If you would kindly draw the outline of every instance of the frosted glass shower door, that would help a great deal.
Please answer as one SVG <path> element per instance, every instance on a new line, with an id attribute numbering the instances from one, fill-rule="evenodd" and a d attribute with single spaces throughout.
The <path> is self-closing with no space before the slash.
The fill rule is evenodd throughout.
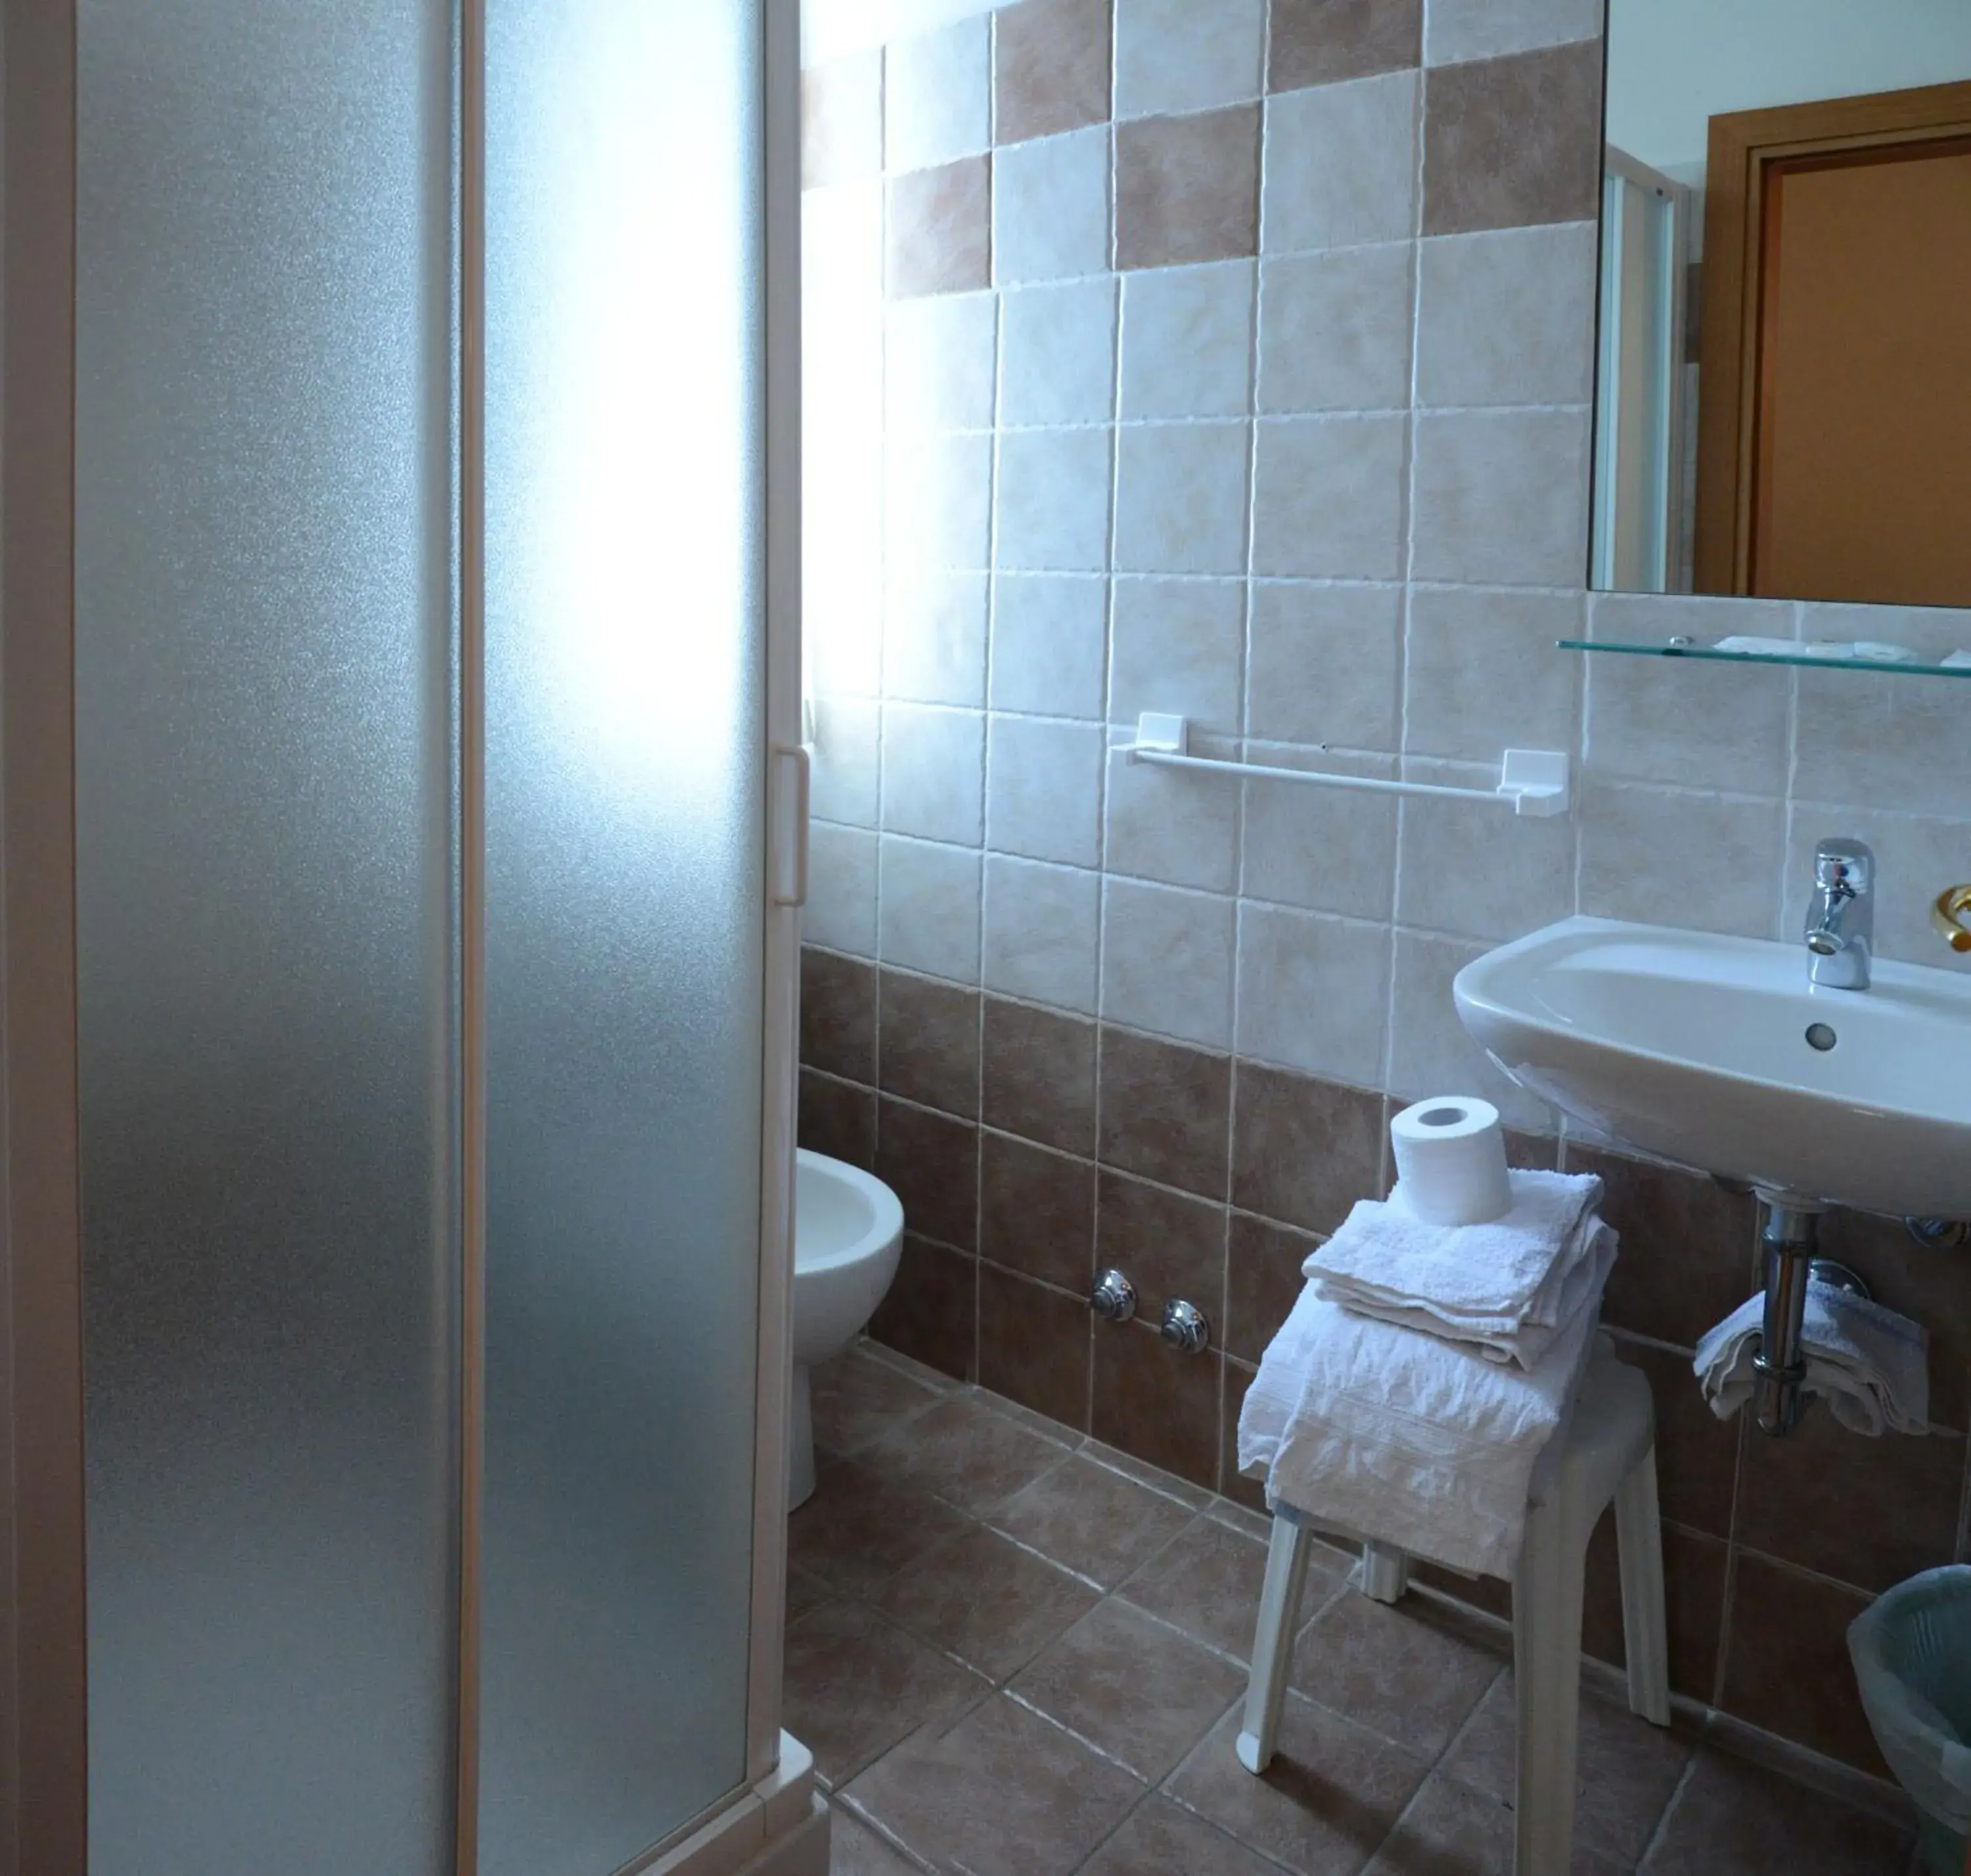
<path id="1" fill-rule="evenodd" d="M 86 1345 L 90 1876 L 435 1876 L 453 1866 L 458 1500 L 453 888 L 452 15 L 439 0 L 84 0 L 79 10 L 76 647 L 81 1192 Z"/>
<path id="2" fill-rule="evenodd" d="M 752 0 L 490 0 L 487 41 L 486 666 L 487 1203 L 479 1868 L 484 1876 L 601 1876 L 666 1837 L 744 1781 L 761 1226 L 764 719 L 761 19 Z"/>

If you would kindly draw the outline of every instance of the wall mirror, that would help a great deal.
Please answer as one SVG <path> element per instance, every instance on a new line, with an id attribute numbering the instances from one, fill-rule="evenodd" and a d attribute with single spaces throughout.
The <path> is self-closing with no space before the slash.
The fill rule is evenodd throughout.
<path id="1" fill-rule="evenodd" d="M 1971 0 L 1610 0 L 1591 582 L 1597 589 L 1971 607 Z"/>

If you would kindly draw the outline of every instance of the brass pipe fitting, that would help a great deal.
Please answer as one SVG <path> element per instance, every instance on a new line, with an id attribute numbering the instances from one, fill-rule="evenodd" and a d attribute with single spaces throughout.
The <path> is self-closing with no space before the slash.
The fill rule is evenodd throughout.
<path id="1" fill-rule="evenodd" d="M 1931 915 L 1934 927 L 1953 950 L 1961 953 L 1971 952 L 1971 924 L 1966 922 L 1971 914 L 1971 884 L 1962 884 L 1947 888 L 1934 901 Z"/>

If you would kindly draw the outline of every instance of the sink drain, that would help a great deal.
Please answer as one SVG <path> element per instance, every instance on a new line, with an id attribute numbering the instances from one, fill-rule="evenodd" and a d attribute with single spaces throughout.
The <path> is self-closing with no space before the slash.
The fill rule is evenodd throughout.
<path id="1" fill-rule="evenodd" d="M 1836 1045 L 1838 1037 L 1833 1028 L 1823 1023 L 1816 1022 L 1809 1026 L 1805 1032 L 1805 1038 L 1810 1046 L 1817 1051 L 1825 1052 L 1833 1050 Z"/>

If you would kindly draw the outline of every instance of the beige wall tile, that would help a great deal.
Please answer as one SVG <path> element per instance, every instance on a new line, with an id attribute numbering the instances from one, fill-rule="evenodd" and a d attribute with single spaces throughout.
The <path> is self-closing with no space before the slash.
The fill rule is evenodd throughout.
<path id="1" fill-rule="evenodd" d="M 888 291 L 895 298 L 980 288 L 991 283 L 992 177 L 990 158 L 980 155 L 945 165 L 894 177 L 888 184 Z"/>
<path id="2" fill-rule="evenodd" d="M 1427 580 L 1558 587 L 1578 585 L 1585 572 L 1590 415 L 1582 409 L 1419 412 L 1416 420 L 1412 576 Z"/>
<path id="3" fill-rule="evenodd" d="M 1267 11 L 1266 0 L 1116 0 L 1116 111 L 1118 119 L 1201 110 L 1254 99 L 1259 94 Z"/>
<path id="4" fill-rule="evenodd" d="M 1067 1010 L 1093 1014 L 1096 1008 L 1100 876 L 1095 872 L 995 855 L 986 856 L 984 921 L 984 981 L 987 988 Z"/>
<path id="5" fill-rule="evenodd" d="M 1602 52 L 1599 41 L 1431 70 L 1425 79 L 1425 233 L 1439 234 L 1592 218 L 1597 212 L 1601 172 Z"/>
<path id="6" fill-rule="evenodd" d="M 1776 896 L 1784 840 L 1785 808 L 1778 800 L 1660 789 L 1634 783 L 1611 783 L 1589 776 L 1580 790 L 1581 859 L 1578 910 L 1582 914 L 1674 924 L 1732 935 L 1767 938 L 1777 933 Z"/>
<path id="7" fill-rule="evenodd" d="M 1116 263 L 1122 269 L 1161 267 L 1251 256 L 1257 246 L 1259 112 L 1256 106 L 1241 105 L 1183 117 L 1154 118 L 1119 125 L 1116 129 Z"/>
<path id="8" fill-rule="evenodd" d="M 1113 877 L 1106 880 L 1102 950 L 1102 1013 L 1105 1018 L 1140 1030 L 1214 1048 L 1226 1047 L 1230 1037 L 1233 947 L 1233 907 L 1230 898 Z"/>
<path id="9" fill-rule="evenodd" d="M 976 846 L 982 839 L 984 721 L 979 712 L 890 702 L 883 706 L 881 793 L 885 831 Z"/>
<path id="10" fill-rule="evenodd" d="M 1261 266 L 1256 409 L 1272 415 L 1406 408 L 1411 399 L 1412 243 L 1406 242 L 1268 259 Z"/>
<path id="11" fill-rule="evenodd" d="M 1106 271 L 1110 259 L 1111 132 L 1106 124 L 1003 148 L 995 156 L 993 220 L 993 277 L 1001 285 L 1083 277 Z"/>
<path id="12" fill-rule="evenodd" d="M 1003 145 L 1085 127 L 1107 119 L 1110 107 L 1111 26 L 1109 0 L 1023 0 L 998 12 L 995 23 L 995 141 Z"/>
<path id="13" fill-rule="evenodd" d="M 1236 780 L 1182 773 L 1136 762 L 1112 750 L 1109 760 L 1104 861 L 1109 871 L 1219 893 L 1230 892 L 1235 886 L 1239 844 L 1240 786 Z M 1232 759 L 1237 745 L 1213 738 L 1193 738 L 1194 751 L 1204 756 Z"/>
<path id="14" fill-rule="evenodd" d="M 1250 260 L 1242 259 L 1188 267 L 1137 270 L 1122 276 L 1122 320 L 1119 411 L 1124 419 L 1220 417 L 1244 415 L 1251 409 L 1255 269 Z"/>
<path id="15" fill-rule="evenodd" d="M 1266 82 L 1269 92 L 1284 92 L 1416 67 L 1422 60 L 1423 0 L 1273 0 Z"/>
<path id="16" fill-rule="evenodd" d="M 1255 574 L 1386 580 L 1402 576 L 1406 419 L 1399 415 L 1265 419 L 1258 423 L 1256 446 L 1253 565 Z"/>
<path id="17" fill-rule="evenodd" d="M 1418 74 L 1406 71 L 1269 96 L 1266 108 L 1262 246 L 1268 254 L 1409 239 L 1416 233 L 1416 159 Z"/>
<path id="18" fill-rule="evenodd" d="M 1425 41 L 1426 62 L 1433 65 L 1497 57 L 1556 44 L 1597 38 L 1603 29 L 1605 0 L 1429 0 Z"/>
<path id="19" fill-rule="evenodd" d="M 1001 574 L 994 580 L 991 631 L 990 702 L 997 709 L 1100 721 L 1105 717 L 1108 583 L 1103 575 Z"/>
<path id="20" fill-rule="evenodd" d="M 1417 389 L 1420 403 L 1438 406 L 1584 403 L 1591 396 L 1598 230 L 1591 221 L 1429 239 L 1420 244 Z"/>
<path id="21" fill-rule="evenodd" d="M 1248 507 L 1246 498 L 1249 425 L 1243 422 L 1128 425 L 1119 429 L 1115 564 L 1119 572 L 1236 575 L 1245 569 Z"/>
<path id="22" fill-rule="evenodd" d="M 1143 712 L 1182 714 L 1201 729 L 1228 735 L 1238 733 L 1241 700 L 1245 591 L 1242 582 L 1234 580 L 1121 578 L 1115 581 L 1109 715 L 1112 723 L 1132 726 Z"/>
<path id="23" fill-rule="evenodd" d="M 878 863 L 878 947 L 883 962 L 969 985 L 979 982 L 981 857 L 979 850 L 886 834 L 881 838 Z"/>
<path id="24" fill-rule="evenodd" d="M 868 48 L 817 65 L 802 74 L 802 181 L 804 190 L 875 174 L 882 167 L 882 54 L 880 48 Z"/>
<path id="25" fill-rule="evenodd" d="M 1236 1048 L 1242 1057 L 1359 1084 L 1376 1083 L 1383 1071 L 1390 941 L 1386 927 L 1246 902 L 1240 907 Z"/>
<path id="26" fill-rule="evenodd" d="M 1242 892 L 1247 898 L 1385 923 L 1393 914 L 1399 803 L 1395 797 L 1257 779 L 1247 783 L 1242 843 Z M 1393 757 L 1254 741 L 1247 743 L 1246 760 L 1258 765 L 1395 780 L 1397 764 Z"/>
<path id="27" fill-rule="evenodd" d="M 995 716 L 991 724 L 987 764 L 987 839 L 994 852 L 1093 868 L 1100 860 L 1105 732 L 1101 725 Z"/>
<path id="28" fill-rule="evenodd" d="M 990 145 L 989 19 L 982 15 L 890 44 L 885 54 L 884 138 L 885 167 L 893 173 L 927 168 L 985 150 Z"/>
<path id="29" fill-rule="evenodd" d="M 1024 572 L 1101 572 L 1107 565 L 1113 432 L 1106 428 L 1011 432 L 999 438 L 995 559 L 1000 568 Z"/>
<path id="30" fill-rule="evenodd" d="M 1572 751 L 1578 743 L 1585 657 L 1556 649 L 1556 640 L 1582 635 L 1585 609 L 1578 594 L 1510 592 L 1481 588 L 1414 587 L 1409 591 L 1406 667 L 1405 747 L 1413 753 L 1489 762 L 1509 747 Z"/>
<path id="31" fill-rule="evenodd" d="M 1397 676 L 1403 604 L 1399 585 L 1256 583 L 1251 596 L 1246 732 L 1252 738 L 1373 750 L 1394 748 L 1398 717 Z"/>

